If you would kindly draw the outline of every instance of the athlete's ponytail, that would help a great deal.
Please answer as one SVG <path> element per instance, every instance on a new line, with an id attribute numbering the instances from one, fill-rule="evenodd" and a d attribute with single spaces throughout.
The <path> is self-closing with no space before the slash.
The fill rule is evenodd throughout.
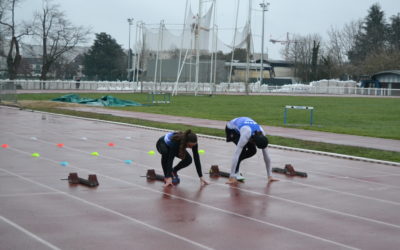
<path id="1" fill-rule="evenodd" d="M 178 156 L 180 157 L 178 158 L 184 159 L 185 155 L 186 148 L 188 143 L 197 143 L 197 135 L 194 133 L 189 129 L 184 132 L 178 131 L 180 132 L 175 133 L 175 135 L 171 138 L 175 141 L 180 143 L 179 152 Z"/>

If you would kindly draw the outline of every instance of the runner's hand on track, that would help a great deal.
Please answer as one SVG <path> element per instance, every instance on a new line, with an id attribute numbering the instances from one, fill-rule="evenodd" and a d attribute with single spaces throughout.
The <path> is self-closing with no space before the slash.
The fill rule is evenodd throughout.
<path id="1" fill-rule="evenodd" d="M 271 176 L 268 177 L 268 182 L 280 181 L 278 180 L 280 179 L 276 179 Z"/>
<path id="2" fill-rule="evenodd" d="M 165 178 L 164 180 L 165 182 L 164 187 L 173 186 L 172 179 L 172 177 L 168 177 L 170 178 Z"/>
<path id="3" fill-rule="evenodd" d="M 227 184 L 237 184 L 238 182 L 236 178 L 234 177 L 230 177 L 226 183 Z"/>
<path id="4" fill-rule="evenodd" d="M 203 177 L 200 177 L 200 183 L 202 186 L 207 185 L 208 185 L 208 182 L 205 181 Z"/>

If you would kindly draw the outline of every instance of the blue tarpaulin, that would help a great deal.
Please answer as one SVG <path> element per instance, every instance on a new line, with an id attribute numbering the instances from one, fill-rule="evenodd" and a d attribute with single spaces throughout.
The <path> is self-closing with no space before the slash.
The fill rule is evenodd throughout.
<path id="1" fill-rule="evenodd" d="M 119 99 L 112 96 L 104 96 L 98 99 L 82 98 L 75 94 L 67 94 L 69 95 L 60 96 L 62 97 L 52 99 L 52 101 L 66 102 L 73 103 L 86 104 L 92 106 L 100 106 L 115 107 L 136 106 L 144 106 L 144 104 L 132 101 L 128 101 Z"/>

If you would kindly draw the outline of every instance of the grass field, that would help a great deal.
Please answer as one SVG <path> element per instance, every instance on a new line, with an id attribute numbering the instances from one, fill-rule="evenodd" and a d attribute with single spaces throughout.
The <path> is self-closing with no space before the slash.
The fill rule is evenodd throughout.
<path id="1" fill-rule="evenodd" d="M 377 137 L 399 139 L 399 110 L 400 99 L 388 98 L 358 98 L 336 97 L 311 97 L 289 96 L 206 96 L 178 96 L 173 98 L 171 104 L 154 105 L 148 106 L 119 108 L 117 109 L 195 117 L 222 120 L 226 121 L 236 116 L 250 116 L 266 125 L 283 126 L 283 106 L 288 105 L 301 105 L 314 106 L 316 110 L 315 116 L 316 126 L 308 126 L 309 113 L 297 110 L 289 114 L 289 121 L 298 128 L 311 129 Z M 183 130 L 190 128 L 198 133 L 224 137 L 224 130 L 158 122 L 101 114 L 61 109 L 59 108 L 68 104 L 57 102 L 49 102 L 48 100 L 65 95 L 58 93 L 50 94 L 19 94 L 20 107 L 31 109 L 111 121 L 176 130 Z M 400 162 L 400 153 L 396 152 L 316 142 L 300 140 L 275 136 L 269 136 L 270 143 L 278 145 L 308 149 L 356 156 L 389 161 Z M 113 93 L 112 95 L 121 99 L 132 100 L 143 103 L 147 103 L 147 94 L 119 94 Z M 98 98 L 106 94 L 97 93 L 91 94 L 84 93 L 79 96 L 90 98 Z"/>
<path id="2" fill-rule="evenodd" d="M 227 121 L 237 116 L 249 116 L 259 123 L 264 125 L 294 127 L 304 129 L 323 131 L 338 133 L 394 139 L 400 139 L 400 98 L 343 97 L 287 96 L 236 96 L 228 95 L 206 96 L 193 96 L 179 95 L 172 98 L 172 103 L 138 107 L 126 107 L 117 109 L 154 113 L 193 117 Z M 284 105 L 312 106 L 315 108 L 314 115 L 314 126 L 309 126 L 309 111 L 303 110 L 288 110 L 288 125 L 283 124 Z M 64 95 L 59 93 L 50 94 L 18 94 L 18 100 L 48 100 Z M 142 103 L 147 103 L 147 94 L 129 94 L 111 93 L 115 97 L 126 100 L 132 100 Z M 97 93 L 81 93 L 80 97 L 97 98 L 107 94 Z"/>
<path id="3" fill-rule="evenodd" d="M 159 122 L 155 122 L 137 119 L 110 115 L 70 110 L 59 108 L 68 105 L 74 105 L 58 102 L 51 102 L 47 101 L 51 98 L 60 96 L 60 94 L 44 95 L 21 95 L 19 106 L 23 108 L 38 110 L 50 112 L 97 119 L 111 121 L 161 128 L 173 130 L 184 130 L 190 128 L 197 133 L 224 137 L 224 130 L 192 126 Z M 268 136 L 269 140 L 271 144 L 322 151 L 369 158 L 388 161 L 400 162 L 400 153 L 396 152 L 348 146 L 317 142 L 293 139 L 276 136 Z M 163 105 L 143 107 L 135 110 L 141 111 L 154 110 L 161 110 L 173 106 L 174 104 L 170 105 Z M 141 96 L 136 96 L 134 100 L 144 102 L 146 101 L 146 95 L 139 95 Z M 93 95 L 84 95 L 85 97 L 92 98 L 97 98 L 101 96 L 100 94 L 95 94 Z M 122 98 L 128 99 L 129 96 L 122 96 Z M 203 99 L 200 97 L 196 98 L 196 100 Z M 180 115 L 178 111 L 176 114 Z M 181 96 L 186 99 L 187 97 Z M 45 101 L 39 101 L 43 99 Z"/>

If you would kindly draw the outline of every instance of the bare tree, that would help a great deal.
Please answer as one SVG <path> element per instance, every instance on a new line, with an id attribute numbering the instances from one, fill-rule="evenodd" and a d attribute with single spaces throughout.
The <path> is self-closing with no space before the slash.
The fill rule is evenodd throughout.
<path id="1" fill-rule="evenodd" d="M 74 49 L 77 45 L 86 41 L 87 37 L 90 33 L 90 30 L 81 26 L 74 26 L 67 20 L 64 13 L 59 10 L 59 5 L 51 4 L 51 0 L 43 0 L 42 11 L 35 13 L 34 30 L 34 35 L 36 38 L 41 40 L 42 46 L 42 63 L 41 80 L 46 80 L 51 67 L 64 54 Z"/>
<path id="2" fill-rule="evenodd" d="M 10 42 L 7 53 L 4 52 L 2 47 L 0 50 L 7 58 L 7 67 L 8 75 L 9 79 L 15 79 L 17 75 L 17 72 L 21 62 L 22 56 L 21 58 L 19 39 L 23 36 L 29 34 L 29 26 L 23 24 L 19 26 L 15 23 L 15 9 L 16 5 L 21 1 L 18 0 L 0 0 L 0 32 L 1 36 L 0 40 L 3 45 L 6 41 L 6 36 L 10 38 L 9 41 Z M 18 27 L 20 27 L 22 31 L 17 30 Z"/>
<path id="3" fill-rule="evenodd" d="M 5 2 L 4 0 L 0 0 L 0 75 L 2 75 L 2 72 L 5 71 L 5 66 L 3 69 L 3 62 L 7 61 L 6 60 L 5 46 L 4 46 L 6 42 L 5 39 L 6 35 L 6 31 L 5 26 L 1 24 L 3 21 L 5 10 Z"/>
<path id="4" fill-rule="evenodd" d="M 343 64 L 346 61 L 347 55 L 342 43 L 342 32 L 339 30 L 332 27 L 331 28 L 328 32 L 329 42 L 328 40 L 327 47 L 327 52 L 331 59 L 336 63 L 339 65 Z"/>
<path id="5" fill-rule="evenodd" d="M 313 67 L 317 67 L 317 65 L 313 66 L 313 56 L 314 54 L 314 65 L 318 58 L 319 57 L 315 58 L 316 53 L 318 53 L 317 48 L 321 44 L 322 40 L 321 36 L 317 34 L 304 36 L 298 35 L 294 35 L 289 44 L 288 42 L 288 59 L 294 63 L 295 67 L 295 75 L 307 83 L 311 80 L 312 76 Z"/>
<path id="6" fill-rule="evenodd" d="M 6 37 L 7 36 L 9 36 L 10 32 L 7 25 L 7 15 L 10 10 L 9 6 L 10 2 L 5 0 L 0 0 L 0 57 L 6 57 L 6 54 L 4 50 L 5 49 Z"/>
<path id="7" fill-rule="evenodd" d="M 352 21 L 344 26 L 342 31 L 341 34 L 341 45 L 346 55 L 347 61 L 349 52 L 355 46 L 357 33 L 358 34 L 359 33 L 362 27 L 363 21 L 361 20 L 355 20 L 357 21 Z"/>
<path id="8" fill-rule="evenodd" d="M 396 69 L 398 69 L 400 60 L 400 51 L 396 50 L 387 50 L 377 53 L 375 52 L 368 54 L 364 62 L 360 67 L 361 71 L 365 74 L 371 75 L 377 72 L 382 71 Z"/>
<path id="9" fill-rule="evenodd" d="M 324 77 L 337 78 L 349 75 L 350 70 L 349 66 L 348 52 L 354 47 L 355 43 L 356 35 L 358 34 L 362 24 L 362 20 L 357 21 L 353 21 L 343 26 L 343 28 L 341 29 L 331 27 L 328 31 L 328 40 L 324 49 L 325 53 L 323 54 L 321 63 L 324 67 L 323 71 L 324 73 Z"/>

